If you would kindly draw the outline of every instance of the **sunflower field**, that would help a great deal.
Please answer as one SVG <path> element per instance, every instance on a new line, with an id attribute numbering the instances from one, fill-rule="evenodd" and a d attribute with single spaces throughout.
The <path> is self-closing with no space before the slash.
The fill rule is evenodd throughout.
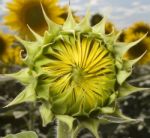
<path id="1" fill-rule="evenodd" d="M 120 14 L 120 18 L 114 15 L 110 15 L 112 18 L 107 17 L 110 7 L 114 7 L 115 0 L 109 8 L 104 9 L 103 4 L 106 3 L 102 0 L 87 0 L 82 2 L 78 0 L 1 0 L 0 3 L 0 93 L 0 138 L 150 138 L 150 22 L 139 16 L 145 11 L 150 12 L 146 5 L 142 7 L 137 1 L 130 4 L 135 8 L 130 10 L 125 14 L 126 8 L 111 8 Z M 142 8 L 141 12 L 134 13 L 140 17 L 133 22 L 134 16 L 128 21 L 125 20 L 123 25 L 123 18 L 121 13 L 123 10 L 125 18 L 132 15 L 137 7 Z M 118 19 L 122 19 L 118 24 L 114 21 Z M 122 4 L 128 6 L 126 2 Z"/>

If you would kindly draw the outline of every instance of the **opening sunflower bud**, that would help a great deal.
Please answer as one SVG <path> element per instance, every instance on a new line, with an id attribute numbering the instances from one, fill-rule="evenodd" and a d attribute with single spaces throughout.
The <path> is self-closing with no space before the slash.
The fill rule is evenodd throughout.
<path id="1" fill-rule="evenodd" d="M 42 69 L 47 72 L 51 79 L 50 90 L 50 97 L 56 99 L 52 103 L 53 112 L 55 112 L 58 114 L 78 114 L 82 115 L 82 113 L 87 114 L 94 108 L 101 107 L 105 105 L 109 97 L 114 91 L 114 85 L 116 80 L 115 77 L 115 64 L 114 59 L 111 53 L 106 49 L 105 45 L 101 39 L 96 39 L 92 37 L 88 37 L 83 35 L 79 35 L 81 36 L 74 39 L 72 35 L 69 39 L 73 39 L 71 43 L 67 43 L 66 41 L 60 40 L 56 42 L 50 48 L 49 52 L 44 55 L 50 59 L 49 63 L 43 66 Z M 64 95 L 67 95 L 64 99 Z"/>
<path id="2" fill-rule="evenodd" d="M 40 111 L 44 126 L 48 124 L 53 118 L 56 118 L 62 122 L 65 122 L 71 132 L 78 132 L 74 128 L 74 120 L 78 120 L 77 129 L 83 127 L 90 129 L 97 138 L 98 138 L 97 128 L 101 120 L 109 122 L 114 122 L 113 117 L 117 115 L 127 121 L 134 121 L 122 115 L 117 105 L 117 99 L 128 95 L 136 91 L 142 90 L 142 88 L 137 88 L 130 85 L 125 81 L 132 74 L 132 67 L 144 54 L 133 60 L 128 60 L 123 58 L 127 51 L 142 40 L 145 36 L 134 42 L 130 43 L 121 43 L 116 41 L 119 37 L 114 31 L 108 35 L 105 34 L 105 18 L 99 23 L 92 27 L 90 26 L 89 19 L 89 11 L 81 23 L 76 23 L 70 9 L 69 10 L 68 17 L 63 25 L 59 25 L 50 20 L 47 16 L 45 12 L 43 12 L 46 21 L 48 25 L 49 30 L 45 32 L 44 36 L 41 36 L 36 33 L 30 28 L 31 31 L 36 38 L 36 42 L 29 42 L 18 38 L 26 48 L 27 54 L 26 58 L 22 60 L 27 64 L 28 68 L 24 69 L 17 73 L 9 75 L 17 79 L 26 85 L 26 89 L 15 98 L 8 106 L 29 101 L 41 101 Z M 81 115 L 85 117 L 84 119 L 80 119 Z M 110 113 L 112 117 L 109 117 Z"/>

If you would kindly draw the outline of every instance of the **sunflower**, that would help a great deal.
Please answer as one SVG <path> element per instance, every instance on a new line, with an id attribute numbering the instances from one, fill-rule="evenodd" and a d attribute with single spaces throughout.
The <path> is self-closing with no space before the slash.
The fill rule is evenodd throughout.
<path id="1" fill-rule="evenodd" d="M 79 108 L 77 108 L 78 102 L 80 102 L 84 108 L 82 112 L 84 112 L 83 114 L 87 115 L 90 110 L 95 108 L 96 104 L 101 107 L 105 105 L 107 100 L 114 90 L 115 78 L 115 65 L 114 67 L 115 62 L 112 56 L 107 49 L 103 46 L 102 41 L 93 38 L 81 36 L 81 38 L 77 38 L 73 43 L 73 37 L 71 37 L 73 44 L 69 44 L 66 42 L 60 41 L 55 43 L 52 49 L 48 50 L 49 52 L 44 55 L 48 57 L 51 57 L 51 61 L 42 68 L 49 74 L 52 79 L 50 88 L 51 92 L 50 93 L 51 97 L 55 97 L 55 101 L 53 104 L 52 110 L 57 114 L 68 114 L 79 115 Z M 63 98 L 65 95 L 71 99 L 66 101 L 67 106 L 65 108 L 60 100 L 60 96 Z M 69 108 L 70 105 L 75 105 L 71 107 L 73 108 Z M 85 97 L 81 100 L 80 97 Z"/>
<path id="2" fill-rule="evenodd" d="M 140 37 L 141 37 L 147 33 L 147 35 L 141 42 L 137 44 L 137 46 L 131 48 L 127 53 L 125 57 L 129 59 L 132 59 L 137 57 L 143 52 L 147 51 L 145 55 L 141 59 L 138 63 L 141 64 L 145 64 L 150 62 L 150 34 L 150 25 L 143 22 L 138 22 L 134 24 L 126 30 L 124 32 L 124 41 L 126 42 L 130 42 L 140 39 Z"/>
<path id="3" fill-rule="evenodd" d="M 7 34 L 5 34 L 2 32 L 0 32 L 0 59 L 3 63 L 8 64 L 10 60 L 11 54 L 12 54 L 11 47 L 13 45 L 14 39 L 11 35 Z"/>
<path id="4" fill-rule="evenodd" d="M 148 37 L 150 37 L 150 25 L 144 22 L 137 22 L 135 23 L 130 27 L 127 29 L 127 33 L 130 34 L 135 34 L 140 33 L 144 34 L 148 33 L 147 36 Z M 129 36 L 128 34 L 127 37 Z"/>
<path id="5" fill-rule="evenodd" d="M 70 9 L 68 16 L 64 24 L 60 25 L 53 22 L 44 14 L 47 23 L 51 29 L 46 31 L 43 37 L 32 31 L 33 34 L 36 40 L 31 42 L 18 38 L 25 48 L 27 53 L 26 57 L 23 60 L 27 67 L 16 73 L 7 75 L 18 80 L 25 85 L 25 89 L 10 103 L 6 107 L 24 102 L 33 102 L 40 101 L 41 105 L 39 109 L 42 119 L 44 127 L 55 118 L 59 121 L 58 127 L 60 127 L 61 122 L 66 123 L 67 129 L 61 127 L 62 132 L 58 133 L 58 138 L 66 138 L 71 136 L 75 138 L 80 128 L 84 127 L 90 130 L 96 138 L 99 138 L 97 131 L 99 124 L 103 122 L 115 122 L 114 118 L 118 117 L 119 120 L 128 121 L 132 120 L 122 114 L 117 105 L 119 99 L 141 89 L 132 86 L 127 83 L 126 80 L 132 73 L 132 67 L 141 57 L 141 56 L 133 60 L 124 59 L 123 57 L 126 52 L 141 40 L 129 44 L 117 42 L 118 35 L 114 31 L 108 35 L 105 32 L 105 20 L 104 20 L 92 27 L 89 21 L 89 14 L 86 15 L 80 23 L 76 23 Z M 68 129 L 69 136 L 66 136 L 67 130 Z"/>
<path id="6" fill-rule="evenodd" d="M 20 46 L 14 42 L 17 40 L 12 35 L 3 33 L 4 32 L 0 32 L 0 60 L 6 68 L 12 65 L 22 65 L 23 63 L 21 59 L 20 53 L 22 49 L 21 46 Z"/>
<path id="7" fill-rule="evenodd" d="M 8 15 L 5 16 L 5 21 L 4 21 L 6 25 L 10 26 L 10 28 L 19 32 L 19 34 L 25 38 L 32 39 L 32 36 L 28 26 L 33 30 L 38 33 L 41 34 L 43 34 L 46 29 L 47 31 L 47 27 L 48 27 L 44 18 L 41 6 L 42 3 L 44 9 L 46 13 L 50 19 L 58 24 L 63 24 L 65 19 L 60 16 L 65 13 L 66 8 L 62 8 L 57 5 L 57 0 L 12 0 L 12 2 L 9 2 L 7 5 L 7 9 L 8 7 L 9 11 Z"/>

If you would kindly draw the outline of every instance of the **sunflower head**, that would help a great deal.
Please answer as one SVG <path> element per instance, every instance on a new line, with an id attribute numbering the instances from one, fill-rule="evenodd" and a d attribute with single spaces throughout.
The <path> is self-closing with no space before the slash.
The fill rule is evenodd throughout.
<path id="1" fill-rule="evenodd" d="M 23 64 L 20 56 L 21 47 L 20 46 L 15 44 L 16 39 L 12 35 L 3 33 L 4 32 L 0 32 L 0 60 L 4 65 L 5 66 L 7 67 L 8 65 L 8 67 L 12 65 L 21 65 Z"/>
<path id="2" fill-rule="evenodd" d="M 94 125 L 93 129 L 98 127 L 97 125 L 101 120 L 114 121 L 107 116 L 109 115 L 120 116 L 129 121 L 130 119 L 122 115 L 117 105 L 117 99 L 126 96 L 131 93 L 140 90 L 137 88 L 132 86 L 125 82 L 132 72 L 132 67 L 141 57 L 135 59 L 130 61 L 123 58 L 126 52 L 136 44 L 141 41 L 143 37 L 141 39 L 129 44 L 117 42 L 118 35 L 114 32 L 110 33 L 109 35 L 105 33 L 105 18 L 93 27 L 90 26 L 89 17 L 89 11 L 81 23 L 76 23 L 72 15 L 71 10 L 69 10 L 68 17 L 63 25 L 59 25 L 50 20 L 44 11 L 44 15 L 48 25 L 49 30 L 44 33 L 44 36 L 40 36 L 32 30 L 31 31 L 36 38 L 36 42 L 29 42 L 18 38 L 23 44 L 26 47 L 27 55 L 23 60 L 28 67 L 29 68 L 24 69 L 17 73 L 8 75 L 17 79 L 23 83 L 26 87 L 8 106 L 21 103 L 23 102 L 40 100 L 42 104 L 40 110 L 44 126 L 54 118 L 56 118 L 68 124 L 69 128 L 72 128 L 73 123 L 77 118 L 79 125 L 88 127 Z M 80 118 L 84 116 L 84 120 Z"/>
<path id="3" fill-rule="evenodd" d="M 13 0 L 7 4 L 7 7 L 9 11 L 7 15 L 5 17 L 5 24 L 9 26 L 12 29 L 19 32 L 20 35 L 25 38 L 31 39 L 33 38 L 28 26 L 34 30 L 36 32 L 40 34 L 43 34 L 46 29 L 47 31 L 47 25 L 42 12 L 41 4 L 42 4 L 45 11 L 49 18 L 53 21 L 59 24 L 63 24 L 64 23 L 64 19 L 60 16 L 66 12 L 65 9 L 67 8 L 62 8 L 57 5 L 57 0 Z"/>

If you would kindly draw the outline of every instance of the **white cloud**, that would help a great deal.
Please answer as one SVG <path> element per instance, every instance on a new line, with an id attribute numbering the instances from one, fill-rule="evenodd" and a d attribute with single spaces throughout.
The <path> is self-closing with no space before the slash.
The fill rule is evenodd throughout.
<path id="1" fill-rule="evenodd" d="M 131 4 L 134 6 L 139 6 L 140 4 L 140 2 L 139 1 L 135 1 Z"/>
<path id="2" fill-rule="evenodd" d="M 104 6 L 106 7 L 102 7 L 100 10 L 101 13 L 106 16 L 110 16 L 112 12 L 113 7 L 111 6 Z"/>

